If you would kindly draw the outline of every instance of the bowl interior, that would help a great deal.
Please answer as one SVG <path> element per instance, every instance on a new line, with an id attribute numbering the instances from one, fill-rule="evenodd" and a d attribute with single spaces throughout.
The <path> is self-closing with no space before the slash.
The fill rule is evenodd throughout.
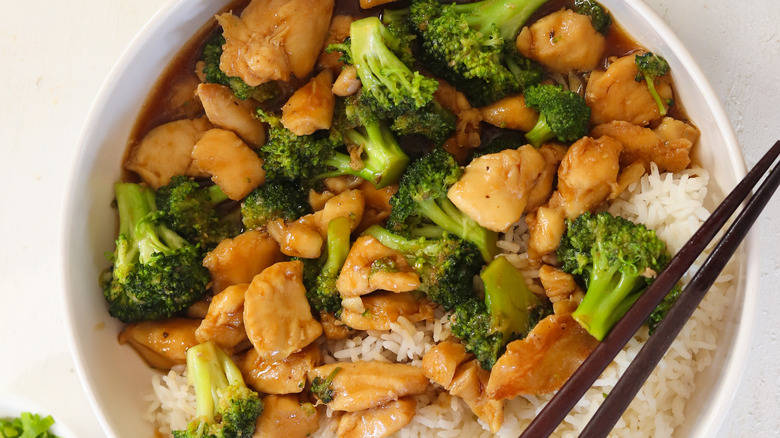
<path id="1" fill-rule="evenodd" d="M 109 76 L 87 122 L 76 167 L 73 171 L 66 206 L 63 242 L 67 322 L 75 361 L 83 384 L 107 435 L 113 437 L 153 437 L 151 424 L 141 421 L 149 404 L 143 396 L 151 391 L 150 382 L 153 373 L 129 347 L 118 345 L 117 337 L 121 324 L 109 316 L 97 280 L 100 272 L 109 265 L 102 254 L 112 251 L 116 227 L 116 212 L 110 206 L 113 196 L 113 183 L 120 178 L 120 163 L 130 131 L 153 83 L 176 53 L 229 0 L 178 0 L 170 3 L 146 25 Z M 599 0 L 631 35 L 649 49 L 663 54 L 670 63 L 679 97 L 691 119 L 702 130 L 696 160 L 711 172 L 712 199 L 719 199 L 744 175 L 745 166 L 735 135 L 716 96 L 690 55 L 657 16 L 639 0 Z M 692 415 L 676 436 L 713 436 L 730 403 L 744 365 L 752 324 L 758 275 L 755 260 L 757 254 L 755 233 L 749 240 L 743 253 L 736 295 L 721 337 L 713 366 L 698 376 L 697 389 L 686 408 Z"/>

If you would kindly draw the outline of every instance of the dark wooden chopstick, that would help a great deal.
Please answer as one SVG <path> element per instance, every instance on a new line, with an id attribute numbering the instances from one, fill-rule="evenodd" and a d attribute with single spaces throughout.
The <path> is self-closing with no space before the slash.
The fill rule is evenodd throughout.
<path id="1" fill-rule="evenodd" d="M 674 257 L 668 266 L 634 304 L 624 316 L 522 433 L 521 438 L 541 438 L 550 436 L 565 417 L 619 352 L 641 327 L 647 318 L 703 251 L 749 194 L 753 188 L 772 165 L 780 153 L 780 141 L 778 141 L 734 189 L 686 244 Z M 703 275 L 702 285 L 711 275 L 713 281 L 746 233 L 777 187 L 778 171 L 777 166 L 762 187 L 762 195 L 753 197 L 743 213 L 748 219 L 741 219 L 741 227 L 732 226 L 727 234 L 730 240 L 721 242 L 718 247 L 729 245 L 734 247 L 728 255 L 726 250 L 722 250 L 718 270 L 716 265 L 711 265 L 711 272 Z M 653 336 L 662 337 L 663 325 L 670 326 L 673 314 L 671 309 L 662 323 L 657 328 Z M 685 315 L 686 309 L 682 308 L 673 312 L 682 320 L 678 324 L 684 324 L 689 317 Z M 617 400 L 613 403 L 623 402 L 627 404 L 635 393 L 625 396 L 628 400 Z M 751 212 L 746 212 L 749 205 L 753 205 Z M 689 292 L 687 288 L 678 301 Z M 643 378 L 637 383 L 641 386 L 645 379 Z M 670 334 L 672 341 L 677 333 Z M 661 357 L 666 350 L 666 346 L 661 352 Z"/>

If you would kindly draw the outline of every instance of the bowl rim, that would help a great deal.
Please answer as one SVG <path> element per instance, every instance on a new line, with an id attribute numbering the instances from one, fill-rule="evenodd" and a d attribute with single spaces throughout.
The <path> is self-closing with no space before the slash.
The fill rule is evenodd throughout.
<path id="1" fill-rule="evenodd" d="M 75 304 L 72 299 L 72 273 L 79 267 L 69 254 L 71 238 L 70 232 L 76 216 L 71 208 L 78 195 L 79 169 L 84 165 L 90 135 L 101 116 L 101 109 L 108 107 L 111 91 L 119 85 L 118 80 L 132 66 L 132 62 L 148 42 L 154 30 L 163 26 L 169 17 L 191 0 L 169 0 L 143 25 L 120 55 L 101 86 L 82 128 L 75 158 L 72 162 L 67 180 L 60 244 L 60 252 L 63 261 L 62 278 L 64 282 L 63 307 L 67 337 L 79 379 L 85 391 L 91 407 L 105 433 L 110 436 L 116 436 L 109 420 L 96 395 L 97 384 L 87 373 L 85 346 L 77 341 Z M 738 322 L 731 351 L 722 367 L 721 378 L 713 392 L 706 417 L 699 415 L 692 431 L 692 436 L 715 436 L 725 419 L 745 370 L 755 327 L 755 317 L 758 307 L 758 295 L 760 279 L 759 264 L 759 231 L 754 228 L 748 235 L 743 245 L 740 277 L 744 280 L 743 287 L 745 291 L 740 314 L 734 319 Z M 732 125 L 722 105 L 702 70 L 677 36 L 660 17 L 643 0 L 622 0 L 625 5 L 658 31 L 661 39 L 681 61 L 701 92 L 702 97 L 713 116 L 719 135 L 727 146 L 728 158 L 737 180 L 743 178 L 747 170 L 744 158 Z"/>

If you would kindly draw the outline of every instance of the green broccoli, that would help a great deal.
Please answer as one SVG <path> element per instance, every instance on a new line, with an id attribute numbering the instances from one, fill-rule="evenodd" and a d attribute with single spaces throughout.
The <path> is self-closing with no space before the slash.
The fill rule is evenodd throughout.
<path id="1" fill-rule="evenodd" d="M 655 309 L 648 318 L 647 323 L 649 329 L 649 333 L 652 334 L 661 322 L 666 316 L 679 297 L 682 292 L 682 288 L 680 284 L 677 284 L 666 296 L 662 302 Z"/>
<path id="2" fill-rule="evenodd" d="M 606 34 L 611 23 L 611 18 L 607 11 L 598 2 L 591 0 L 575 0 L 574 2 L 573 9 L 576 13 L 588 16 L 591 20 L 593 26 L 599 33 Z"/>
<path id="3" fill-rule="evenodd" d="M 314 182 L 330 177 L 345 175 L 354 175 L 369 181 L 380 189 L 396 182 L 405 168 L 409 160 L 388 128 L 382 124 L 366 109 L 355 110 L 355 122 L 342 132 L 333 133 L 339 128 L 332 129 L 328 136 L 320 136 L 318 132 L 311 135 L 297 136 L 283 126 L 278 116 L 267 114 L 258 110 L 260 117 L 269 124 L 268 141 L 261 149 L 266 177 L 273 180 L 280 180 Z M 356 168 L 350 156 L 336 149 L 345 142 L 362 147 L 362 168 Z"/>
<path id="4" fill-rule="evenodd" d="M 327 376 L 326 380 L 319 377 L 314 378 L 311 385 L 311 391 L 318 399 L 324 403 L 330 403 L 333 399 L 334 395 L 333 391 L 330 387 L 331 382 L 342 369 L 343 368 L 337 367 Z"/>
<path id="5" fill-rule="evenodd" d="M 635 62 L 639 72 L 634 79 L 638 82 L 645 81 L 651 94 L 656 102 L 659 109 L 659 114 L 664 117 L 667 113 L 667 109 L 662 99 L 655 88 L 655 79 L 665 75 L 670 71 L 670 67 L 668 63 L 664 58 L 648 52 L 635 57 Z M 672 106 L 674 101 L 666 101 L 667 106 Z"/>
<path id="6" fill-rule="evenodd" d="M 124 322 L 166 319 L 186 309 L 205 295 L 210 278 L 209 272 L 202 264 L 202 252 L 199 246 L 190 243 L 160 222 L 155 200 L 155 191 L 146 186 L 132 183 L 115 183 L 115 190 L 119 216 L 119 234 L 116 240 L 116 249 L 110 257 L 114 265 L 101 275 L 101 282 L 110 315 Z"/>
<path id="7" fill-rule="evenodd" d="M 623 218 L 603 212 L 598 214 L 585 213 L 567 223 L 567 230 L 561 241 L 557 254 L 563 270 L 584 280 L 587 290 L 584 298 L 572 316 L 596 339 L 601 340 L 645 290 L 659 272 L 663 270 L 670 261 L 670 255 L 665 245 L 652 230 Z"/>
<path id="8" fill-rule="evenodd" d="M 348 217 L 342 216 L 331 220 L 328 225 L 326 253 L 324 257 L 324 262 L 320 264 L 321 268 L 314 278 L 304 281 L 310 306 L 315 310 L 334 314 L 338 316 L 341 310 L 341 297 L 336 287 L 336 282 L 350 249 L 350 243 L 351 225 Z"/>
<path id="9" fill-rule="evenodd" d="M 562 142 L 571 143 L 587 135 L 591 112 L 583 97 L 576 93 L 564 90 L 562 86 L 548 85 L 539 85 L 528 88 L 525 92 L 525 105 L 541 113 L 533 129 L 526 134 L 527 140 L 534 146 L 538 148 L 544 143 L 555 138 Z"/>
<path id="10" fill-rule="evenodd" d="M 441 146 L 454 132 L 456 127 L 457 117 L 434 100 L 429 103 L 426 107 L 403 114 L 395 118 L 390 128 L 398 135 L 420 135 L 432 141 L 435 146 Z"/>
<path id="11" fill-rule="evenodd" d="M 508 53 L 517 52 L 512 47 L 516 36 L 523 25 L 546 0 L 487 0 L 478 2 L 442 4 L 437 0 L 413 0 L 410 6 L 408 18 L 421 38 L 424 63 L 436 74 L 446 79 L 466 94 L 478 107 L 522 90 L 522 85 L 529 85 L 525 73 L 518 77 L 505 63 Z M 516 62 L 513 69 L 522 74 L 522 63 Z"/>
<path id="12" fill-rule="evenodd" d="M 189 423 L 187 429 L 172 432 L 175 438 L 240 438 L 253 436 L 257 419 L 263 411 L 263 404 L 258 394 L 247 387 L 239 369 L 229 356 L 212 342 L 210 341 L 189 348 L 186 353 L 188 382 L 195 388 L 197 406 L 195 419 Z"/>
<path id="13" fill-rule="evenodd" d="M 237 98 L 244 100 L 251 98 L 261 102 L 273 99 L 279 94 L 279 86 L 274 82 L 269 82 L 256 86 L 248 86 L 241 78 L 227 76 L 220 68 L 220 60 L 223 50 L 222 48 L 226 41 L 222 34 L 217 34 L 206 43 L 203 50 L 202 60 L 204 64 L 202 71 L 205 76 L 206 83 L 215 83 L 229 87 Z"/>
<path id="14" fill-rule="evenodd" d="M 479 272 L 482 266 L 482 258 L 475 245 L 440 230 L 438 238 L 409 238 L 395 234 L 375 224 L 363 233 L 375 238 L 383 245 L 402 253 L 418 275 L 421 283 L 418 289 L 427 295 L 429 299 L 442 306 L 445 310 L 452 311 L 459 305 L 474 297 L 473 279 Z"/>
<path id="15" fill-rule="evenodd" d="M 441 148 L 436 148 L 434 151 L 412 163 L 401 178 L 398 191 L 390 199 L 392 209 L 386 226 L 395 232 L 407 232 L 418 235 L 425 235 L 426 229 L 425 221 L 430 221 L 442 229 L 476 245 L 486 262 L 490 261 L 497 253 L 496 243 L 497 234 L 484 228 L 457 208 L 447 197 L 448 188 L 460 178 L 462 171 L 456 162 L 454 157 Z"/>
<path id="16" fill-rule="evenodd" d="M 222 239 L 235 237 L 240 231 L 240 223 L 235 215 L 220 212 L 218 205 L 229 199 L 217 184 L 203 187 L 197 182 L 185 176 L 179 175 L 173 177 L 167 185 L 159 188 L 157 192 L 156 201 L 157 208 L 161 213 L 161 218 L 164 223 L 192 243 L 200 243 L 202 248 L 207 249 L 214 248 Z"/>
<path id="17" fill-rule="evenodd" d="M 504 257 L 498 257 L 490 263 L 480 275 L 484 285 L 485 295 L 484 301 L 474 297 L 457 307 L 452 318 L 452 333 L 463 341 L 467 350 L 475 354 L 482 367 L 490 370 L 503 352 L 507 344 L 516 339 L 524 338 L 539 320 L 551 313 L 551 306 L 543 304 L 541 300 L 529 290 L 521 273 Z"/>
<path id="18" fill-rule="evenodd" d="M 398 37 L 395 33 L 388 30 L 377 17 L 369 17 L 352 22 L 350 29 L 350 39 L 342 43 L 329 46 L 328 50 L 345 52 L 345 59 L 356 67 L 358 76 L 362 84 L 361 99 L 375 111 L 383 119 L 391 119 L 405 113 L 425 107 L 433 99 L 433 94 L 438 87 L 437 81 L 410 69 L 407 64 L 411 61 L 408 39 Z"/>
<path id="19" fill-rule="evenodd" d="M 243 225 L 247 229 L 256 229 L 265 227 L 269 221 L 280 219 L 287 221 L 293 221 L 311 212 L 311 208 L 308 201 L 308 191 L 302 185 L 288 181 L 273 181 L 267 180 L 264 184 L 253 190 L 241 203 L 241 212 Z"/>

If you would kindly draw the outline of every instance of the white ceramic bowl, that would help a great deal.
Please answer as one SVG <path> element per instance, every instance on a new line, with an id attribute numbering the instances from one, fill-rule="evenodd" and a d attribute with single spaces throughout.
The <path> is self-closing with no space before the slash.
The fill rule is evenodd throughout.
<path id="1" fill-rule="evenodd" d="M 112 184 L 120 177 L 120 162 L 131 128 L 152 84 L 147 78 L 158 78 L 169 61 L 199 28 L 226 4 L 228 0 L 176 0 L 169 3 L 142 30 L 114 68 L 93 108 L 84 131 L 80 153 L 70 184 L 63 228 L 67 317 L 74 358 L 84 387 L 107 435 L 113 437 L 144 438 L 153 436 L 152 427 L 141 419 L 147 404 L 142 395 L 149 391 L 152 373 L 131 348 L 116 343 L 121 324 L 109 316 L 97 281 L 99 274 L 108 264 L 102 254 L 113 249 L 116 218 L 110 204 L 113 198 Z M 664 23 L 641 0 L 600 0 L 611 12 L 614 18 L 637 40 L 649 49 L 663 55 L 670 63 L 679 99 L 702 134 L 697 150 L 699 162 L 712 174 L 713 192 L 726 192 L 745 174 L 745 165 L 729 120 L 703 74 L 687 51 Z M 757 235 L 752 233 L 743 252 L 737 295 L 733 297 L 713 366 L 699 375 L 695 395 L 687 406 L 686 423 L 676 434 L 680 437 L 709 437 L 715 434 L 729 406 L 745 365 L 756 306 L 756 295 L 758 290 Z"/>
<path id="2" fill-rule="evenodd" d="M 28 412 L 45 417 L 49 415 L 46 410 L 31 401 L 13 396 L 8 395 L 0 396 L 0 419 L 15 418 L 19 417 L 24 412 Z M 55 422 L 49 431 L 61 438 L 74 438 L 77 436 L 56 418 L 54 418 Z"/>

